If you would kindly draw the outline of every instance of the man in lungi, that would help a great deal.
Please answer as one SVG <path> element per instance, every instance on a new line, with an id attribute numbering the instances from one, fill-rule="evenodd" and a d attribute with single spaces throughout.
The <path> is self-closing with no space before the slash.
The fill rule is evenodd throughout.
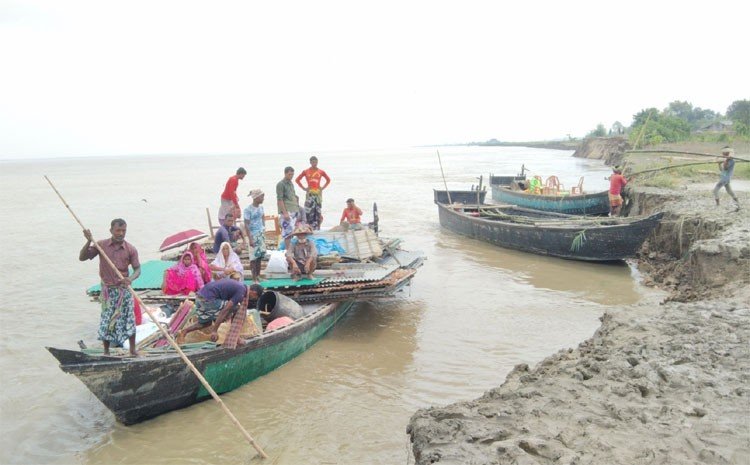
<path id="1" fill-rule="evenodd" d="M 231 318 L 230 328 L 222 346 L 233 349 L 240 345 L 239 336 L 247 316 L 246 311 L 249 301 L 256 302 L 264 290 L 262 286 L 255 284 L 248 286 L 241 281 L 241 276 L 237 276 L 238 280 L 226 278 L 210 282 L 197 292 L 195 303 L 198 322 L 177 332 L 177 340 L 180 344 L 188 333 L 211 326 L 210 333 L 210 340 L 215 343 L 218 339 L 218 330 L 220 326 L 227 318 Z"/>
<path id="2" fill-rule="evenodd" d="M 284 239 L 286 250 L 289 249 L 292 234 L 299 217 L 299 211 L 298 198 L 295 192 L 292 180 L 294 174 L 294 170 L 291 166 L 287 166 L 284 170 L 284 178 L 276 184 L 276 190 L 277 204 L 280 217 L 281 234 Z"/>
<path id="3" fill-rule="evenodd" d="M 134 300 L 128 288 L 133 281 L 140 275 L 140 264 L 137 251 L 133 245 L 125 241 L 127 225 L 124 219 L 118 218 L 111 221 L 110 233 L 111 238 L 96 242 L 124 278 L 120 279 L 104 258 L 100 257 L 99 262 L 99 273 L 101 280 L 101 314 L 98 335 L 98 339 L 103 341 L 104 355 L 109 355 L 111 343 L 121 347 L 125 340 L 129 340 L 129 349 L 132 356 L 137 356 L 135 338 L 136 329 L 134 309 Z M 91 260 L 99 254 L 99 250 L 92 245 L 93 239 L 90 230 L 84 230 L 84 235 L 87 240 L 79 254 L 79 261 Z M 133 274 L 129 276 L 129 267 L 133 267 Z"/>
<path id="4" fill-rule="evenodd" d="M 318 160 L 316 156 L 310 157 L 310 167 L 302 171 L 295 180 L 298 186 L 306 192 L 306 198 L 304 206 L 307 224 L 314 230 L 319 230 L 323 221 L 322 210 L 322 191 L 329 186 L 331 181 L 329 177 L 324 170 L 317 168 Z M 307 186 L 304 186 L 300 181 L 305 178 Z M 326 181 L 324 184 L 322 180 Z"/>

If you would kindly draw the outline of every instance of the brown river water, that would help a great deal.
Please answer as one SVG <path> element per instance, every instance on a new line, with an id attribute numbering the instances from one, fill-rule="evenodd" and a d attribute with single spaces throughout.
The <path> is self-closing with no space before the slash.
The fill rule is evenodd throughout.
<path id="1" fill-rule="evenodd" d="M 266 376 L 223 396 L 223 400 L 271 457 L 271 464 L 345 464 L 406 463 L 410 460 L 406 424 L 415 409 L 473 398 L 500 384 L 516 363 L 534 364 L 562 348 L 573 347 L 593 334 L 608 306 L 637 302 L 650 292 L 639 284 L 637 271 L 626 264 L 586 264 L 504 250 L 441 230 L 431 190 L 443 186 L 435 148 L 410 149 L 319 153 L 320 165 L 334 180 L 324 196 L 324 227 L 336 224 L 349 196 L 365 210 L 365 221 L 371 221 L 371 203 L 378 202 L 382 235 L 402 237 L 404 248 L 423 251 L 428 259 L 400 299 L 358 303 L 323 339 L 301 356 Z M 41 176 L 47 173 L 95 238 L 106 238 L 110 219 L 121 216 L 129 222 L 127 239 L 139 249 L 142 261 L 159 258 L 158 245 L 170 233 L 189 228 L 206 229 L 206 206 L 215 216 L 225 180 L 241 165 L 250 172 L 239 188 L 243 208 L 248 190 L 260 187 L 267 193 L 266 212 L 275 212 L 273 189 L 287 165 L 305 169 L 309 153 L 278 154 L 78 158 L 0 162 L 0 211 L 2 215 L 2 261 L 7 269 L 1 286 L 0 391 L 0 464 L 215 464 L 259 462 L 254 452 L 212 400 L 133 426 L 125 427 L 75 378 L 62 372 L 44 346 L 73 348 L 80 338 L 95 346 L 99 307 L 88 299 L 83 290 L 98 281 L 96 262 L 79 263 L 76 257 L 84 241 L 79 227 Z M 566 187 L 577 183 L 584 174 L 586 190 L 603 190 L 609 170 L 599 161 L 571 158 L 571 152 L 523 148 L 473 147 L 444 147 L 440 149 L 449 188 L 464 188 L 476 183 L 480 174 L 514 174 L 523 162 L 543 177 L 556 173 Z"/>

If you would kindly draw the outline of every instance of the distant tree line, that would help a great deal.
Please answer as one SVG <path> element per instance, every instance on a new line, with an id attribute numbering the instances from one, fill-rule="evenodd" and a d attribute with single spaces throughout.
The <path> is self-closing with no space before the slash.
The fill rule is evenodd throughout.
<path id="1" fill-rule="evenodd" d="M 703 129 L 715 126 L 732 128 L 716 137 L 726 140 L 729 133 L 743 137 L 750 137 L 750 100 L 736 100 L 727 108 L 725 116 L 715 111 L 694 106 L 686 101 L 674 101 L 661 111 L 656 108 L 645 108 L 633 116 L 633 122 L 628 129 L 618 121 L 608 130 L 600 123 L 586 137 L 604 137 L 608 135 L 627 135 L 631 144 L 640 146 L 683 141 L 693 138 L 702 133 Z"/>

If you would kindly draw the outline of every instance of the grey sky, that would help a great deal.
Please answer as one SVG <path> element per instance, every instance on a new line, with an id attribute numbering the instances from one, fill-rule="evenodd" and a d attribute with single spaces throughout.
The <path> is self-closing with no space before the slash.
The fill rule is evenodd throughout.
<path id="1" fill-rule="evenodd" d="M 747 7 L 742 2 L 608 1 L 576 2 L 423 2 L 289 1 L 285 2 L 95 1 L 0 1 L 0 158 L 143 153 L 216 153 L 389 147 L 483 140 L 524 140 L 582 136 L 601 122 L 607 126 L 617 120 L 629 125 L 632 115 L 648 106 L 664 107 L 672 100 L 687 100 L 697 106 L 723 112 L 733 100 L 750 98 L 750 66 L 747 56 Z"/>

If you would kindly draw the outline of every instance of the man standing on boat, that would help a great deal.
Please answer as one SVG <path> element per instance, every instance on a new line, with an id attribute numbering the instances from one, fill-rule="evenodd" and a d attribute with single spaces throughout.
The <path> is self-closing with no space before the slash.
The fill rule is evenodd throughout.
<path id="1" fill-rule="evenodd" d="M 730 186 L 731 178 L 733 174 L 735 164 L 735 160 L 733 158 L 733 149 L 727 146 L 722 149 L 722 158 L 719 162 L 720 178 L 713 190 L 714 199 L 717 207 L 720 205 L 719 192 L 723 186 L 727 192 L 734 201 L 737 211 L 741 208 L 737 197 Z"/>
<path id="2" fill-rule="evenodd" d="M 322 191 L 329 186 L 331 181 L 326 172 L 318 168 L 318 160 L 316 156 L 310 157 L 310 167 L 302 171 L 295 180 L 298 186 L 306 192 L 306 198 L 304 206 L 306 217 L 306 222 L 310 225 L 313 230 L 319 230 L 323 220 L 322 211 Z M 307 186 L 305 187 L 301 182 L 302 178 L 305 178 Z M 321 184 L 324 178 L 326 184 Z"/>
<path id="3" fill-rule="evenodd" d="M 221 205 L 218 214 L 218 218 L 220 223 L 222 222 L 227 214 L 232 213 L 237 218 L 239 218 L 241 214 L 241 210 L 237 193 L 238 184 L 246 175 L 246 171 L 243 167 L 237 168 L 237 170 L 235 175 L 229 177 L 226 183 L 225 188 L 221 195 Z"/>
<path id="4" fill-rule="evenodd" d="M 96 242 L 122 275 L 122 279 L 118 278 L 116 273 L 105 260 L 100 257 L 99 264 L 99 273 L 101 280 L 101 312 L 98 339 L 103 341 L 104 355 L 109 355 L 111 342 L 119 346 L 123 344 L 125 340 L 129 340 L 129 349 L 132 356 L 137 356 L 135 338 L 136 327 L 134 309 L 134 300 L 128 288 L 133 281 L 140 275 L 140 264 L 137 251 L 134 246 L 124 240 L 127 227 L 125 220 L 119 218 L 112 220 L 110 231 L 112 238 Z M 84 230 L 84 235 L 87 241 L 79 253 L 79 261 L 91 260 L 99 254 L 99 250 L 92 245 L 93 239 L 90 230 Z M 129 276 L 129 267 L 133 267 L 133 274 Z"/>
<path id="5" fill-rule="evenodd" d="M 276 184 L 276 190 L 278 210 L 281 217 L 281 233 L 285 243 L 286 250 L 288 250 L 290 245 L 291 237 L 298 219 L 300 210 L 298 203 L 298 198 L 295 192 L 292 180 L 294 176 L 294 170 L 291 166 L 287 166 L 284 170 L 284 178 Z"/>
<path id="6" fill-rule="evenodd" d="M 610 177 L 610 186 L 608 195 L 610 204 L 610 216 L 612 217 L 619 216 L 623 202 L 621 194 L 623 187 L 628 184 L 624 176 L 622 176 L 622 171 L 618 165 L 613 168 L 613 173 Z"/>
<path id="7" fill-rule="evenodd" d="M 260 282 L 261 263 L 266 253 L 264 213 L 264 209 L 262 204 L 264 200 L 264 194 L 262 190 L 258 189 L 254 189 L 247 195 L 252 197 L 253 202 L 244 209 L 244 222 L 248 234 L 249 246 L 253 248 L 250 258 L 250 267 L 253 281 L 256 283 Z"/>
<path id="8" fill-rule="evenodd" d="M 205 285 L 201 290 L 196 293 L 195 306 L 198 322 L 177 332 L 177 340 L 180 344 L 188 333 L 211 326 L 210 337 L 212 342 L 218 341 L 218 330 L 221 324 L 231 317 L 231 323 L 228 335 L 224 341 L 224 346 L 232 349 L 236 347 L 239 335 L 246 318 L 246 309 L 248 301 L 256 302 L 264 290 L 262 286 L 255 284 L 248 286 L 243 283 L 240 276 L 240 281 L 228 278 L 213 281 Z"/>

